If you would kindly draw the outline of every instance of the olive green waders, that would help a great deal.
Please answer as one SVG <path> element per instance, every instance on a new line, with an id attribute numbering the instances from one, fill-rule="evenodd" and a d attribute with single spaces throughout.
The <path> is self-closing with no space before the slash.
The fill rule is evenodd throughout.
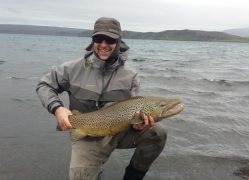
<path id="1" fill-rule="evenodd" d="M 123 179 L 133 179 L 132 174 L 141 173 L 141 180 L 153 162 L 159 155 L 162 151 L 165 145 L 167 136 L 166 131 L 160 123 L 160 122 L 155 124 L 152 128 L 142 131 L 135 131 L 131 129 L 125 132 L 119 133 L 115 135 L 110 143 L 104 147 L 101 145 L 101 140 L 97 140 L 85 139 L 78 141 L 72 143 L 72 153 L 70 167 L 69 175 L 71 180 L 97 180 L 101 179 L 102 169 L 103 164 L 107 161 L 111 153 L 116 149 L 123 149 L 136 148 L 129 165 L 126 169 L 126 173 Z"/>

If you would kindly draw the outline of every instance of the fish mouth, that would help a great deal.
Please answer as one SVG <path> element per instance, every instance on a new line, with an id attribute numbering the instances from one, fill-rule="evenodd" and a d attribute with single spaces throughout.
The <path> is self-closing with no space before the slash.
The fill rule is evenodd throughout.
<path id="1" fill-rule="evenodd" d="M 177 99 L 173 99 L 170 106 L 169 106 L 163 110 L 160 116 L 163 118 L 169 117 L 177 114 L 181 112 L 184 108 L 184 106 L 180 103 L 182 103 L 182 99 L 178 98 Z"/>

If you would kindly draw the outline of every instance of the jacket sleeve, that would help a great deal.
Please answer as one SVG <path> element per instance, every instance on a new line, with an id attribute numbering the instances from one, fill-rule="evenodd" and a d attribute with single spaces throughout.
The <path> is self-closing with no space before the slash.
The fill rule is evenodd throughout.
<path id="1" fill-rule="evenodd" d="M 140 80 L 137 73 L 136 73 L 133 79 L 131 87 L 131 97 L 138 96 L 139 95 L 140 81 Z"/>
<path id="2" fill-rule="evenodd" d="M 50 72 L 42 77 L 37 86 L 36 90 L 37 94 L 43 105 L 50 113 L 54 114 L 55 110 L 60 106 L 63 106 L 63 104 L 58 95 L 58 94 L 68 90 L 69 86 L 69 82 L 68 79 L 69 79 L 66 66 L 62 65 L 60 66 L 54 66 Z"/>

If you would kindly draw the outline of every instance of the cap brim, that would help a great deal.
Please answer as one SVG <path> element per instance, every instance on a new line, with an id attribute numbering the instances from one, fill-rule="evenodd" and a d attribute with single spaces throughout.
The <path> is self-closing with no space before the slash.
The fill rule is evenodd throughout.
<path id="1" fill-rule="evenodd" d="M 109 32 L 103 32 L 105 31 L 101 32 L 102 31 L 98 32 L 97 32 L 92 35 L 92 37 L 96 35 L 100 35 L 99 34 L 108 36 L 112 38 L 117 39 L 119 38 L 119 35 Z"/>

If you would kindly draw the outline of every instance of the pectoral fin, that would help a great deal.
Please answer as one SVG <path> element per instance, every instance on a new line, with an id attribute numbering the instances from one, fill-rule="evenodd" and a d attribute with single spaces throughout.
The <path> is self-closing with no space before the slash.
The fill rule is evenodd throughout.
<path id="1" fill-rule="evenodd" d="M 140 114 L 138 113 L 136 113 L 131 120 L 131 124 L 139 124 L 144 123 L 144 121 Z"/>
<path id="2" fill-rule="evenodd" d="M 109 135 L 105 136 L 102 140 L 102 142 L 101 142 L 103 146 L 106 146 L 111 140 L 113 136 L 112 135 Z"/>
<path id="3" fill-rule="evenodd" d="M 76 129 L 71 129 L 69 130 L 70 134 L 71 141 L 76 141 L 81 139 L 85 137 L 86 135 Z"/>
<path id="4" fill-rule="evenodd" d="M 101 109 L 104 109 L 116 103 L 117 102 L 109 102 L 105 104 Z"/>

